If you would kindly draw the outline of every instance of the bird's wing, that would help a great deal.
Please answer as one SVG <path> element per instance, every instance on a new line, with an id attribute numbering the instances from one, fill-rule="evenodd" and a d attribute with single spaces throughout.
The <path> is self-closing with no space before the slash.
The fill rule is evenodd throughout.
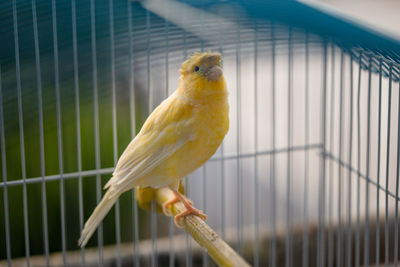
<path id="1" fill-rule="evenodd" d="M 118 162 L 112 178 L 108 182 L 104 188 L 110 187 L 115 194 L 125 191 L 126 187 L 145 175 L 169 157 L 193 138 L 193 127 L 190 126 L 191 122 L 191 111 L 178 99 L 173 98 L 165 101 L 157 108 L 153 112 L 146 121 L 140 132 L 128 146 L 120 158 Z"/>

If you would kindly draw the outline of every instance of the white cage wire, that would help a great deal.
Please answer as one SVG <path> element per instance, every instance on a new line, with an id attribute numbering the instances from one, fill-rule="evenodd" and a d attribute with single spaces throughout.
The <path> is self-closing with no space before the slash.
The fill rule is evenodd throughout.
<path id="1" fill-rule="evenodd" d="M 150 213 L 139 210 L 133 192 L 124 194 L 99 228 L 88 248 L 79 249 L 76 242 L 84 222 L 102 195 L 102 186 L 108 179 L 119 156 L 152 109 L 177 88 L 179 64 L 193 52 L 211 50 L 221 52 L 229 91 L 230 115 L 230 130 L 219 150 L 204 166 L 185 179 L 187 195 L 209 215 L 208 223 L 242 255 L 255 266 L 360 266 L 397 264 L 399 255 L 398 232 L 400 129 L 399 59 L 397 55 L 360 46 L 289 23 L 256 16 L 237 2 L 199 3 L 143 1 L 21 1 L 3 3 L 1 15 L 5 40 L 0 65 L 1 188 L 0 239 L 0 265 L 82 265 L 86 266 L 131 265 L 138 266 L 213 265 L 206 253 L 191 241 L 190 236 L 175 228 L 172 220 L 157 214 L 153 204 Z"/>

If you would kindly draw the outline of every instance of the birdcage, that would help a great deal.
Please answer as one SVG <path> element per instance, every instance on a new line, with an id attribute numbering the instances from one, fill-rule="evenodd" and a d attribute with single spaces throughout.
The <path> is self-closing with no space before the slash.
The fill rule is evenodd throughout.
<path id="1" fill-rule="evenodd" d="M 151 111 L 178 87 L 180 63 L 193 53 L 208 50 L 221 52 L 229 92 L 230 130 L 220 148 L 207 163 L 184 180 L 187 195 L 208 214 L 208 223 L 237 253 L 254 266 L 398 266 L 399 240 L 398 206 L 399 202 L 400 112 L 399 74 L 400 54 L 398 33 L 390 27 L 383 28 L 373 18 L 386 3 L 332 3 L 316 1 L 197 1 L 155 0 L 139 1 L 13 0 L 0 3 L 0 138 L 1 153 L 0 210 L 0 266 L 214 266 L 213 261 L 188 233 L 175 227 L 172 219 L 156 212 L 156 203 L 147 212 L 139 208 L 133 191 L 124 193 L 86 247 L 78 248 L 77 241 L 84 223 L 102 196 L 102 187 L 109 178 L 119 157 Z M 383 16 L 396 16 L 397 4 Z"/>

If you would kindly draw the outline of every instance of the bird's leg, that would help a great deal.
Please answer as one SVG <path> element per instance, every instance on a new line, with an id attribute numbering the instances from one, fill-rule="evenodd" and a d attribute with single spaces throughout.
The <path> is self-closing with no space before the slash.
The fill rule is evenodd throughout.
<path id="1" fill-rule="evenodd" d="M 163 203 L 162 207 L 163 213 L 169 216 L 172 216 L 168 209 L 169 206 L 179 201 L 180 200 L 174 193 L 174 198 L 173 198 L 169 200 L 164 203 Z"/>
<path id="2" fill-rule="evenodd" d="M 171 205 L 179 201 L 181 201 L 181 198 L 178 197 L 174 191 L 174 198 L 171 199 L 167 201 L 162 205 L 163 213 L 168 215 L 171 216 L 169 211 L 168 208 Z M 190 205 L 193 205 L 193 202 L 189 199 L 184 196 L 185 195 L 181 195 L 181 197 L 185 199 Z"/>
<path id="3" fill-rule="evenodd" d="M 200 217 L 204 220 L 208 219 L 207 218 L 207 214 L 206 216 L 202 211 L 197 209 L 193 207 L 193 202 L 180 193 L 175 189 L 170 187 L 174 194 L 174 198 L 170 200 L 163 204 L 163 212 L 167 214 L 169 214 L 168 210 L 168 206 L 179 201 L 181 201 L 182 202 L 186 209 L 186 210 L 176 215 L 174 219 L 175 224 L 180 228 L 183 228 L 183 224 L 179 222 L 184 216 L 191 214 L 196 215 Z"/>
<path id="4" fill-rule="evenodd" d="M 189 199 L 183 195 L 178 191 L 171 187 L 168 187 L 173 191 L 174 195 L 174 198 L 171 199 L 164 203 L 162 207 L 163 208 L 163 212 L 168 215 L 170 214 L 168 210 L 168 207 L 173 204 L 179 201 L 181 201 L 187 208 L 187 205 L 192 206 L 193 206 L 193 202 Z"/>

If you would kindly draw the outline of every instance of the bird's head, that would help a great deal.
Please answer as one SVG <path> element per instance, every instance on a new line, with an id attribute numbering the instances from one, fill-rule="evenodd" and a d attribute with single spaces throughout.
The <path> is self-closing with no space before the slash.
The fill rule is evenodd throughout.
<path id="1" fill-rule="evenodd" d="M 193 54 L 190 58 L 183 62 L 180 69 L 181 79 L 181 89 L 188 93 L 192 96 L 199 96 L 211 94 L 224 90 L 225 90 L 225 80 L 223 75 L 223 71 L 221 65 L 221 55 L 218 53 L 205 52 L 203 53 L 197 53 Z"/>

